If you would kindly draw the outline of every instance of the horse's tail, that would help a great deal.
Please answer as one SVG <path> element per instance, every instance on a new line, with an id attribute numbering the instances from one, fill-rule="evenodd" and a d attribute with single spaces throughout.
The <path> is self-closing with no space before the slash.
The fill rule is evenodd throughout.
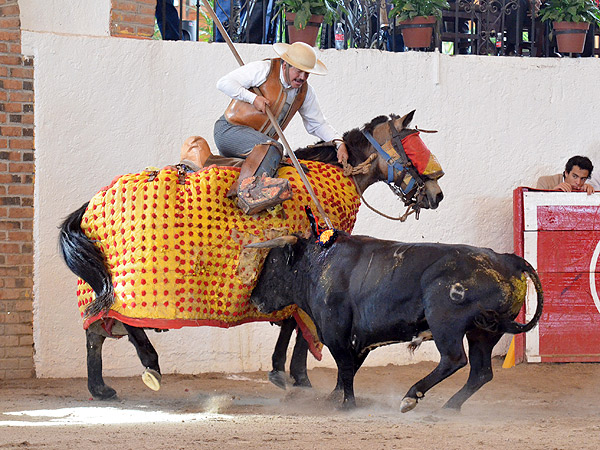
<path id="1" fill-rule="evenodd" d="M 114 302 L 114 291 L 111 276 L 105 265 L 103 254 L 85 234 L 81 227 L 81 222 L 87 207 L 87 202 L 83 206 L 68 216 L 62 224 L 60 228 L 59 244 L 64 261 L 71 271 L 90 285 L 94 291 L 96 296 L 95 301 L 88 306 L 85 311 L 85 318 L 92 317 L 102 312 L 108 311 Z"/>
<path id="2" fill-rule="evenodd" d="M 534 328 L 537 324 L 542 314 L 544 300 L 543 297 L 543 291 L 540 279 L 536 271 L 527 261 L 522 258 L 520 258 L 522 265 L 522 272 L 527 274 L 534 284 L 537 295 L 537 301 L 536 310 L 531 320 L 527 324 L 522 324 L 513 320 L 507 323 L 503 324 L 503 329 L 506 333 L 517 334 L 527 332 Z"/>

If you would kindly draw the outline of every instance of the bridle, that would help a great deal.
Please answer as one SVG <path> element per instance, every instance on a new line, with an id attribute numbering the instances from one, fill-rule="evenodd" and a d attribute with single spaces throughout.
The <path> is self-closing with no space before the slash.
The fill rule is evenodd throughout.
<path id="1" fill-rule="evenodd" d="M 417 131 L 408 134 L 402 139 L 399 131 L 395 128 L 394 123 L 395 117 L 392 116 L 391 120 L 387 121 L 392 137 L 381 146 L 368 131 L 362 130 L 363 134 L 379 154 L 386 162 L 388 167 L 386 183 L 396 196 L 400 197 L 406 206 L 411 210 L 415 212 L 418 218 L 420 208 L 418 205 L 420 199 L 425 195 L 424 188 L 425 183 L 422 177 L 414 166 L 411 160 L 407 156 L 404 147 L 404 141 L 410 136 L 419 132 Z M 399 185 L 395 183 L 395 174 L 400 173 L 399 179 L 402 180 Z M 403 183 L 407 175 L 409 178 L 406 183 Z M 401 184 L 405 184 L 404 188 Z"/>

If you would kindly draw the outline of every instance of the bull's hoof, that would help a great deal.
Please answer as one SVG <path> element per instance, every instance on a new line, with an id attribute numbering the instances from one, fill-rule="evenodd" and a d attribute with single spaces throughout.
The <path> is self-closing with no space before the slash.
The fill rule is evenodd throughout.
<path id="1" fill-rule="evenodd" d="M 417 400 L 413 398 L 409 397 L 405 397 L 402 401 L 401 405 L 400 410 L 403 413 L 410 411 L 415 408 L 417 404 Z"/>
<path id="2" fill-rule="evenodd" d="M 293 385 L 295 387 L 313 388 L 312 387 L 312 385 L 309 379 L 306 375 L 302 375 L 304 376 L 293 377 L 295 381 Z"/>
<path id="3" fill-rule="evenodd" d="M 155 391 L 159 390 L 161 386 L 162 375 L 158 371 L 148 368 L 147 367 L 142 375 L 142 380 L 146 386 Z"/>
<path id="4" fill-rule="evenodd" d="M 329 395 L 327 398 L 328 401 L 333 402 L 341 402 L 343 399 L 343 390 L 341 389 L 334 389 Z"/>
<path id="5" fill-rule="evenodd" d="M 288 389 L 287 388 L 287 382 L 285 372 L 273 370 L 269 373 L 268 378 L 270 382 L 274 384 L 276 386 L 284 390 Z"/>
<path id="6" fill-rule="evenodd" d="M 101 385 L 103 386 L 88 387 L 91 394 L 94 399 L 99 400 L 107 400 L 116 399 L 117 395 L 116 391 L 112 388 L 106 385 Z"/>
<path id="7" fill-rule="evenodd" d="M 355 401 L 343 401 L 339 409 L 343 411 L 348 411 L 352 410 L 356 408 L 356 404 Z"/>

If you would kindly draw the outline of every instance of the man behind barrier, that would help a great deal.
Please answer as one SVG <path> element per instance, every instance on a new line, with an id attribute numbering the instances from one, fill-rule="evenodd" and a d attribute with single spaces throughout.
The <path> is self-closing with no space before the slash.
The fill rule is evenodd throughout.
<path id="1" fill-rule="evenodd" d="M 566 192 L 575 192 L 584 191 L 589 195 L 594 193 L 594 188 L 591 184 L 587 183 L 593 171 L 593 165 L 589 158 L 582 156 L 573 156 L 567 162 L 564 172 L 560 174 L 540 177 L 537 182 L 536 188 L 546 190 L 554 190 Z"/>

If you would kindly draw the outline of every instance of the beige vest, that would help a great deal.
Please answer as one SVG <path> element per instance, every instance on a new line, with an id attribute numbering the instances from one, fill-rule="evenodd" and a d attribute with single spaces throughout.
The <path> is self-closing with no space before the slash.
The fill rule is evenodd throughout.
<path id="1" fill-rule="evenodd" d="M 564 181 L 562 172 L 561 174 L 557 174 L 548 176 L 543 176 L 539 178 L 536 185 L 536 189 L 553 190 L 556 186 Z"/>
<path id="2" fill-rule="evenodd" d="M 307 83 L 303 84 L 298 93 L 291 104 L 287 102 L 287 94 L 280 80 L 281 58 L 271 59 L 271 66 L 265 82 L 258 87 L 262 95 L 270 101 L 270 108 L 274 115 L 278 120 L 281 129 L 284 130 L 294 115 L 302 105 L 306 96 L 307 88 Z M 270 122 L 267 114 L 259 112 L 252 104 L 234 99 L 231 101 L 224 114 L 227 121 L 232 124 L 248 126 L 275 139 L 279 138 Z"/>

